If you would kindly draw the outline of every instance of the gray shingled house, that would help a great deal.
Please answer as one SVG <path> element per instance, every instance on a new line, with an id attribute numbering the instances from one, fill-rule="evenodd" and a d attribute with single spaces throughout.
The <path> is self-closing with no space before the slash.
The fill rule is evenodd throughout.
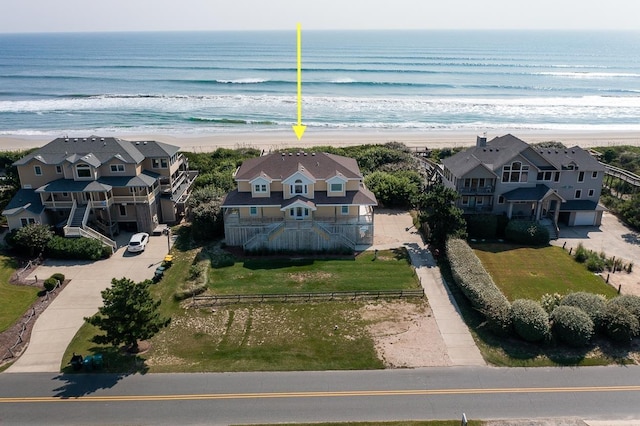
<path id="1" fill-rule="evenodd" d="M 562 149 L 533 147 L 513 135 L 508 134 L 488 141 L 483 137 L 478 137 L 476 145 L 443 160 L 443 184 L 461 194 L 457 204 L 466 214 L 492 213 L 505 215 L 509 218 L 530 218 L 535 220 L 548 219 L 556 228 L 559 221 L 570 226 L 587 225 L 600 225 L 604 208 L 598 205 L 605 170 L 604 166 L 584 150 L 577 146 Z"/>
<path id="2" fill-rule="evenodd" d="M 51 224 L 62 228 L 67 236 L 82 235 L 101 239 L 111 245 L 110 239 L 122 229 L 130 231 L 151 232 L 161 223 L 173 223 L 179 220 L 184 213 L 185 205 L 197 172 L 189 170 L 186 158 L 178 152 L 178 147 L 155 141 L 127 141 L 116 138 L 91 136 L 87 138 L 58 138 L 14 163 L 18 170 L 21 188 L 2 213 L 7 217 L 9 228 L 14 229 L 33 223 Z"/>
<path id="3" fill-rule="evenodd" d="M 246 160 L 235 172 L 234 177 L 237 183 L 237 189 L 229 193 L 223 202 L 225 237 L 226 245 L 241 246 L 246 250 L 299 251 L 304 250 L 315 251 L 345 249 L 354 249 L 358 245 L 370 245 L 373 241 L 374 221 L 373 207 L 377 205 L 375 195 L 364 186 L 363 178 L 355 159 L 326 153 L 299 152 L 295 153 L 274 153 Z"/>

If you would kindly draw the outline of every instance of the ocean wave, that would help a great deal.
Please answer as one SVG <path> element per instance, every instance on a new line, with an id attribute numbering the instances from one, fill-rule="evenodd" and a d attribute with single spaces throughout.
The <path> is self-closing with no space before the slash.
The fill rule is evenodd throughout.
<path id="1" fill-rule="evenodd" d="M 599 79 L 622 78 L 636 78 L 640 77 L 640 73 L 609 72 L 600 72 L 577 71 L 573 72 L 540 72 L 534 74 L 543 75 L 557 77 L 564 77 L 578 79 Z"/>
<path id="2" fill-rule="evenodd" d="M 264 126 L 277 125 L 278 123 L 274 121 L 264 120 L 257 121 L 251 120 L 238 119 L 218 118 L 192 117 L 188 117 L 187 121 L 199 123 L 213 123 L 225 125 L 259 125 Z"/>
<path id="3" fill-rule="evenodd" d="M 269 82 L 269 79 L 259 78 L 239 78 L 241 79 L 221 80 L 215 80 L 215 82 L 223 84 L 256 84 Z"/>

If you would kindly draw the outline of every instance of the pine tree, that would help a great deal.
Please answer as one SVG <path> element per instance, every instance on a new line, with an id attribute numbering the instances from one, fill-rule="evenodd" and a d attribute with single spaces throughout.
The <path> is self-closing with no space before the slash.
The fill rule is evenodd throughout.
<path id="1" fill-rule="evenodd" d="M 97 327 L 105 333 L 93 337 L 92 342 L 99 344 L 111 344 L 115 346 L 125 345 L 130 352 L 138 352 L 138 340 L 145 340 L 150 338 L 170 323 L 170 318 L 161 317 L 158 310 L 161 300 L 154 301 L 149 291 L 150 280 L 136 283 L 127 278 L 117 279 L 113 278 L 111 287 L 102 291 L 103 305 L 93 317 L 84 318 L 86 322 Z"/>

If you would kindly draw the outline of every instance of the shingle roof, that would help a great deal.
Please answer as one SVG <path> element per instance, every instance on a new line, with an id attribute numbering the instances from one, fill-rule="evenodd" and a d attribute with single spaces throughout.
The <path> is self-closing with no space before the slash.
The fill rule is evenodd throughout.
<path id="1" fill-rule="evenodd" d="M 578 146 L 573 147 L 564 149 L 556 148 L 535 149 L 539 154 L 556 167 L 557 170 L 561 170 L 566 168 L 566 166 L 573 162 L 578 166 L 578 170 L 583 169 L 590 171 L 605 171 L 605 166 L 601 164 L 589 153 Z"/>
<path id="2" fill-rule="evenodd" d="M 39 149 L 16 161 L 15 165 L 25 165 L 34 158 L 45 164 L 62 164 L 65 160 L 75 163 L 90 154 L 86 161 L 90 164 L 95 165 L 103 164 L 115 157 L 125 163 L 137 164 L 143 161 L 145 157 L 162 157 L 171 156 L 178 152 L 179 147 L 156 141 L 133 142 L 111 137 L 91 136 L 87 138 L 59 138 L 55 139 Z"/>
<path id="3" fill-rule="evenodd" d="M 508 201 L 538 201 L 542 200 L 545 195 L 551 190 L 547 185 L 542 184 L 538 184 L 534 187 L 527 187 L 519 188 L 506 192 L 501 195 Z"/>
<path id="4" fill-rule="evenodd" d="M 560 212 L 575 211 L 594 211 L 592 210 L 600 211 L 607 210 L 603 207 L 597 204 L 597 202 L 588 200 L 571 200 L 564 203 L 560 204 Z"/>
<path id="5" fill-rule="evenodd" d="M 529 146 L 526 142 L 510 134 L 503 136 L 497 137 L 486 143 L 486 146 L 482 147 L 474 146 L 443 160 L 441 163 L 457 176 L 462 176 L 482 163 L 492 170 L 497 167 L 501 166 L 516 156 Z"/>
<path id="6" fill-rule="evenodd" d="M 153 185 L 159 176 L 153 172 L 144 171 L 136 176 L 106 177 L 102 177 L 94 181 L 76 181 L 68 179 L 59 179 L 48 183 L 36 189 L 37 192 L 106 192 L 115 187 L 149 187 Z"/>
<path id="7" fill-rule="evenodd" d="M 303 169 L 305 173 L 317 179 L 325 180 L 336 175 L 336 171 L 340 173 L 347 179 L 358 179 L 362 178 L 359 168 L 355 159 L 326 153 L 275 153 L 245 160 L 234 177 L 238 180 L 251 180 L 263 173 L 275 180 L 282 180 Z"/>
<path id="8" fill-rule="evenodd" d="M 361 205 L 376 206 L 377 202 L 373 193 L 364 187 L 357 191 L 346 191 L 345 196 L 341 197 L 329 197 L 323 192 L 316 192 L 312 201 L 316 206 L 353 205 Z M 270 198 L 253 198 L 250 192 L 239 192 L 235 190 L 228 194 L 223 202 L 222 207 L 270 206 L 283 206 L 290 200 L 284 200 L 282 192 L 272 192 Z"/>
<path id="9" fill-rule="evenodd" d="M 12 215 L 24 210 L 34 214 L 39 214 L 45 209 L 41 201 L 40 195 L 36 193 L 34 189 L 19 189 L 15 195 L 10 201 L 2 212 L 3 215 Z"/>

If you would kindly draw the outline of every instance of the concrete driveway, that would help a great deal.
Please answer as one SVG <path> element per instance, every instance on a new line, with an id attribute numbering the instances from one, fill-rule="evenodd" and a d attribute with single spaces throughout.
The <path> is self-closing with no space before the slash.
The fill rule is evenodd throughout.
<path id="1" fill-rule="evenodd" d="M 625 226 L 616 216 L 608 212 L 604 212 L 601 227 L 587 226 L 569 227 L 561 225 L 559 239 L 551 242 L 552 244 L 575 250 L 580 242 L 585 248 L 598 252 L 604 252 L 608 258 L 614 256 L 621 259 L 626 263 L 634 262 L 633 272 L 629 274 L 622 272 L 611 274 L 609 283 L 617 287 L 621 285 L 622 293 L 640 294 L 640 234 Z"/>
<path id="2" fill-rule="evenodd" d="M 102 303 L 101 291 L 109 287 L 112 279 L 126 277 L 137 282 L 152 278 L 156 267 L 161 263 L 168 250 L 168 238 L 164 236 L 151 236 L 145 252 L 136 254 L 126 253 L 126 243 L 131 234 L 121 234 L 118 239 L 120 248 L 108 259 L 92 262 L 80 261 L 48 260 L 29 274 L 28 280 L 44 280 L 56 272 L 62 273 L 71 281 L 39 317 L 34 325 L 29 343 L 25 351 L 7 371 L 11 373 L 18 372 L 58 372 L 65 351 L 74 336 L 84 322 L 83 318 L 95 314 Z"/>

